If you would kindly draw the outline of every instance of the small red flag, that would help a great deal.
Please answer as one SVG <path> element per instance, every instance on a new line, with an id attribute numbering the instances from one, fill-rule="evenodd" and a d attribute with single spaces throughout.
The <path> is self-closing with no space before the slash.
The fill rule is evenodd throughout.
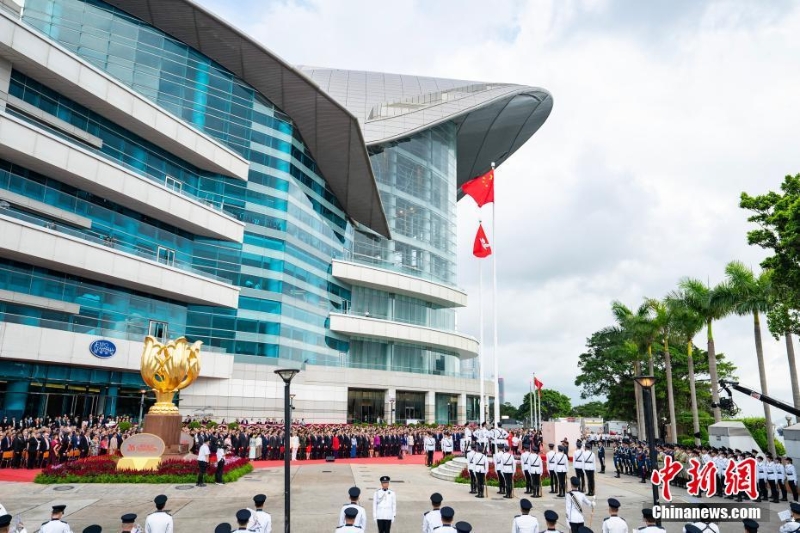
<path id="1" fill-rule="evenodd" d="M 494 202 L 494 168 L 486 173 L 465 183 L 462 187 L 462 191 L 473 198 L 480 208 L 485 204 Z"/>
<path id="2" fill-rule="evenodd" d="M 476 257 L 480 258 L 484 258 L 491 255 L 492 251 L 487 237 L 481 224 L 479 226 L 475 239 L 473 247 L 473 253 Z"/>
<path id="3" fill-rule="evenodd" d="M 534 385 L 537 389 L 541 390 L 543 388 L 543 384 L 539 379 L 534 377 Z"/>

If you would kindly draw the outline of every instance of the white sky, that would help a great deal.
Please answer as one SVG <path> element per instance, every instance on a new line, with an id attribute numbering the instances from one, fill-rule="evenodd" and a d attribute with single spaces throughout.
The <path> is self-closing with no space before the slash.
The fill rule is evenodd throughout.
<path id="1" fill-rule="evenodd" d="M 663 297 L 684 275 L 719 283 L 726 263 L 737 258 L 757 269 L 764 252 L 746 245 L 747 213 L 737 207 L 741 191 L 757 194 L 778 188 L 784 174 L 799 172 L 797 127 L 800 122 L 800 3 L 782 2 L 661 0 L 657 1 L 442 1 L 434 2 L 199 0 L 203 4 L 254 37 L 290 63 L 524 84 L 548 89 L 555 99 L 554 111 L 541 130 L 496 173 L 498 224 L 495 246 L 499 261 L 500 375 L 506 377 L 506 399 L 517 405 L 528 388 L 528 377 L 534 370 L 544 383 L 583 404 L 574 382 L 578 358 L 590 333 L 612 323 L 609 303 L 617 298 L 633 308 L 645 297 Z M 459 313 L 459 330 L 478 336 L 477 266 L 471 255 L 478 210 L 468 198 L 459 204 L 460 285 L 470 292 L 470 306 Z M 751 318 L 731 317 L 715 327 L 716 348 L 735 362 L 741 382 L 759 389 Z M 792 402 L 784 343 L 773 341 L 765 331 L 769 391 L 773 397 Z M 764 415 L 760 403 L 739 394 L 734 399 L 747 415 Z M 772 410 L 775 423 L 783 423 L 784 413 Z M 695 340 L 704 347 L 705 331 Z"/>

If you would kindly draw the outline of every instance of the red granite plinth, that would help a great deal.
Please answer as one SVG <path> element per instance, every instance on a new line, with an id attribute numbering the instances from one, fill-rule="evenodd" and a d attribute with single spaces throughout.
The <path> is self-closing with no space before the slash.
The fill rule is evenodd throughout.
<path id="1" fill-rule="evenodd" d="M 182 425 L 182 416 L 177 412 L 176 414 L 149 414 L 145 415 L 144 424 L 144 432 L 154 434 L 158 436 L 164 441 L 166 448 L 164 455 L 165 456 L 186 454 L 186 450 L 181 450 L 180 445 L 180 440 Z"/>

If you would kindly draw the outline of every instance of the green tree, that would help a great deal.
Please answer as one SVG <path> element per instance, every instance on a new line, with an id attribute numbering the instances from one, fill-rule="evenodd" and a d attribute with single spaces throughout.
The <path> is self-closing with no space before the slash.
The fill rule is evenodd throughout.
<path id="1" fill-rule="evenodd" d="M 662 301 L 655 299 L 647 300 L 648 305 L 654 313 L 653 324 L 663 344 L 663 350 L 666 378 L 668 411 L 670 424 L 670 435 L 674 441 L 677 437 L 677 422 L 675 416 L 675 409 L 671 355 L 669 349 L 669 340 L 672 333 L 676 311 L 675 307 L 668 305 L 667 300 Z"/>
<path id="2" fill-rule="evenodd" d="M 768 387 L 764 361 L 760 318 L 762 314 L 767 313 L 770 307 L 772 287 L 769 271 L 762 271 L 760 275 L 756 276 L 749 267 L 738 261 L 732 261 L 726 267 L 726 282 L 720 285 L 718 297 L 739 316 L 752 315 L 756 353 L 762 394 L 768 395 Z M 768 450 L 774 457 L 775 453 L 774 438 L 774 427 L 772 423 L 770 405 L 763 403 L 766 425 Z"/>
<path id="3" fill-rule="evenodd" d="M 555 418 L 570 416 L 572 411 L 571 400 L 565 395 L 551 389 L 541 389 L 541 404 L 540 411 L 543 420 L 551 420 Z M 517 411 L 516 417 L 520 420 L 530 419 L 530 412 L 531 398 L 533 393 L 528 392 L 525 396 L 522 403 Z"/>
<path id="4" fill-rule="evenodd" d="M 690 406 L 693 428 L 693 436 L 695 445 L 700 445 L 701 440 L 699 436 L 701 432 L 696 387 L 696 380 L 693 353 L 693 340 L 703 327 L 704 322 L 701 316 L 690 307 L 685 291 L 672 291 L 667 298 L 668 305 L 673 309 L 673 332 L 681 342 L 687 346 L 686 358 L 687 368 L 687 373 L 689 380 Z"/>
<path id="5" fill-rule="evenodd" d="M 685 278 L 680 281 L 679 287 L 684 292 L 684 304 L 704 319 L 707 331 L 707 340 L 709 364 L 713 403 L 718 406 L 712 408 L 715 422 L 721 422 L 721 413 L 719 407 L 719 381 L 712 326 L 714 321 L 729 315 L 730 308 L 726 306 L 725 300 L 719 297 L 719 287 L 710 288 L 697 279 Z"/>
<path id="6" fill-rule="evenodd" d="M 607 408 L 606 402 L 600 401 L 592 401 L 574 407 L 572 411 L 572 416 L 579 417 L 598 418 L 606 418 Z"/>
<path id="7" fill-rule="evenodd" d="M 767 314 L 768 328 L 770 332 L 776 340 L 779 340 L 780 336 L 784 336 L 789 366 L 791 384 L 793 396 L 793 404 L 795 408 L 800 409 L 800 387 L 798 383 L 797 367 L 795 358 L 792 335 L 800 332 L 800 312 L 790 309 L 782 297 L 782 293 L 777 286 L 773 293 L 773 299 L 771 307 Z M 800 417 L 796 417 L 796 422 L 800 424 Z"/>
<path id="8" fill-rule="evenodd" d="M 517 408 L 513 406 L 510 402 L 506 402 L 500 405 L 500 413 L 501 417 L 506 416 L 512 419 L 517 419 Z"/>

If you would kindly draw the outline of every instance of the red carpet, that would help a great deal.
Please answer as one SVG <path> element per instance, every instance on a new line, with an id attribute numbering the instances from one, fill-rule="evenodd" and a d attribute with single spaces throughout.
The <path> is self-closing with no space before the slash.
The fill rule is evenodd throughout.
<path id="1" fill-rule="evenodd" d="M 374 465 L 391 464 L 400 464 L 425 465 L 425 456 L 422 454 L 405 456 L 404 460 L 399 460 L 395 457 L 356 458 L 356 459 L 345 458 L 341 459 L 337 458 L 335 462 L 341 464 L 370 464 Z M 38 469 L 20 469 L 4 468 L 0 470 L 0 482 L 33 482 L 34 478 L 41 471 Z M 262 461 L 258 460 L 253 462 L 254 469 L 279 468 L 283 467 L 283 460 L 271 461 Z M 314 465 L 325 464 L 326 460 L 299 460 L 292 463 L 293 466 Z M 441 452 L 435 453 L 435 460 L 441 459 Z"/>

